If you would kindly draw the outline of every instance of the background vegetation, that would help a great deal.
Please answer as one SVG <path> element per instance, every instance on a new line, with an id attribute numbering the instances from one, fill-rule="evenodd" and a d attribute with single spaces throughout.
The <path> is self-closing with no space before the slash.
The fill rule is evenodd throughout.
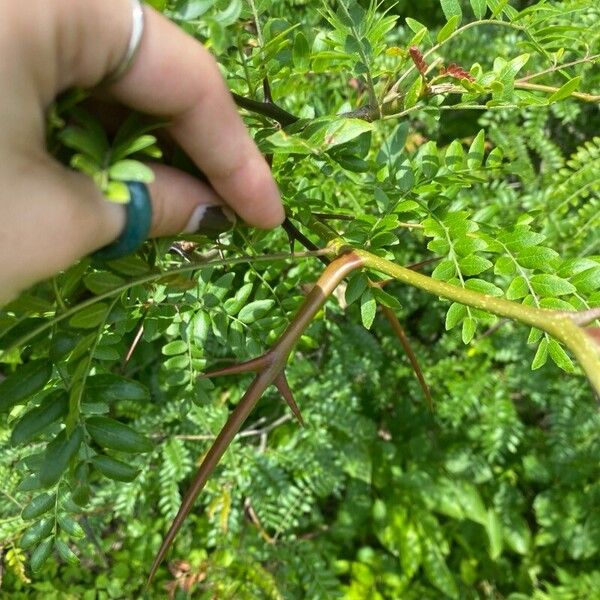
<path id="1" fill-rule="evenodd" d="M 461 598 L 568 600 L 600 598 L 600 416 L 593 390 L 562 346 L 548 335 L 393 281 L 381 291 L 359 272 L 343 284 L 302 335 L 286 371 L 307 426 L 300 429 L 274 389 L 263 398 L 209 482 L 147 595 L 152 598 L 394 599 Z M 434 0 L 363 3 L 296 0 L 152 0 L 153 4 L 215 51 L 232 91 L 247 99 L 245 115 L 279 182 L 292 224 L 320 247 L 325 223 L 348 243 L 407 266 L 456 286 L 534 306 L 574 311 L 600 306 L 599 95 L 600 8 L 591 0 L 530 2 Z M 141 598 L 148 570 L 196 466 L 248 386 L 248 377 L 200 379 L 202 372 L 260 355 L 285 329 L 324 267 L 315 256 L 291 258 L 289 231 L 259 232 L 240 226 L 217 239 L 150 242 L 138 255 L 100 267 L 87 260 L 27 293 L 0 312 L 0 502 L 1 598 L 86 599 Z M 122 180 L 152 177 L 140 160 L 160 159 L 189 169 L 188 160 L 155 135 L 156 124 L 133 116 L 116 132 L 104 129 L 87 109 L 83 92 L 61 97 L 49 116 L 48 145 L 61 160 L 91 175 L 114 201 L 123 200 Z M 431 409 L 383 305 L 398 315 L 435 402 Z M 427 80 L 417 76 L 420 59 L 426 62 Z M 484 18 L 495 23 L 456 29 Z"/>

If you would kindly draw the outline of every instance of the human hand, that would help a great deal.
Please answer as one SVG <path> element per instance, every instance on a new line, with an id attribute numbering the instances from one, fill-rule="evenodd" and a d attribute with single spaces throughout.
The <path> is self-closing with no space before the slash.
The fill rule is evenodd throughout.
<path id="1" fill-rule="evenodd" d="M 59 165 L 44 149 L 46 111 L 58 94 L 71 87 L 94 88 L 119 65 L 128 45 L 132 23 L 130 0 L 31 0 L 22 4 L 0 0 L 0 90 L 0 305 L 35 282 L 61 271 L 86 255 L 116 239 L 124 227 L 124 208 L 105 200 L 90 178 Z M 149 185 L 153 208 L 152 236 L 174 235 L 185 230 L 199 206 L 228 203 L 248 224 L 268 229 L 281 223 L 284 215 L 278 191 L 268 167 L 247 132 L 212 56 L 198 43 L 152 9 L 145 6 L 145 29 L 139 50 L 129 71 L 103 91 L 112 99 L 132 109 L 167 119 L 167 131 L 210 180 L 211 187 L 187 174 L 163 165 L 153 166 L 155 181 Z"/>

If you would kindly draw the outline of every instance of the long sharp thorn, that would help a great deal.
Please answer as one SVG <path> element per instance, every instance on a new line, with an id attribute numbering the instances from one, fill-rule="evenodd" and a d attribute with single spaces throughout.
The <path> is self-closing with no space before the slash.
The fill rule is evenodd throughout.
<path id="1" fill-rule="evenodd" d="M 238 374 L 250 372 L 261 372 L 267 365 L 268 359 L 264 356 L 262 356 L 245 362 L 209 372 L 201 375 L 202 379 L 210 378 L 220 376 Z"/>
<path id="2" fill-rule="evenodd" d="M 405 351 L 420 385 L 426 400 L 429 410 L 433 413 L 434 407 L 431 393 L 417 358 L 413 350 L 409 340 L 396 315 L 390 308 L 383 306 L 382 310 L 388 320 Z"/>
<path id="3" fill-rule="evenodd" d="M 205 456 L 190 486 L 183 499 L 178 512 L 165 536 L 151 567 L 146 586 L 148 588 L 165 556 L 201 491 L 235 436 L 264 392 L 271 382 L 270 376 L 265 373 L 259 373 L 255 378 L 239 403 L 231 414 L 227 422 L 221 430 L 213 444 Z"/>
<path id="4" fill-rule="evenodd" d="M 595 321 L 600 319 L 600 306 L 595 308 L 583 311 L 571 312 L 566 312 L 562 314 L 570 318 L 580 326 L 585 326 L 591 324 Z"/>
<path id="5" fill-rule="evenodd" d="M 267 387 L 275 382 L 275 367 L 271 368 L 274 350 L 264 356 L 242 364 L 205 375 L 238 373 L 253 370 L 259 371 L 250 386 L 222 429 L 204 459 L 191 484 L 153 562 L 146 585 L 147 589 L 185 519 L 191 510 L 196 499 L 231 442 Z M 286 345 L 282 345 L 284 341 L 288 344 L 298 337 L 344 277 L 364 263 L 357 254 L 346 254 L 335 259 L 320 277 L 316 285 L 306 298 L 302 308 L 295 317 L 294 326 L 290 326 L 277 345 L 281 348 L 279 358 L 284 364 L 289 352 Z M 288 402 L 292 398 L 291 407 L 297 409 L 285 378 L 281 378 L 278 386 Z"/>
<path id="6" fill-rule="evenodd" d="M 300 426 L 304 427 L 305 423 L 298 406 L 296 403 L 284 373 L 280 373 L 274 381 L 274 384 L 282 395 L 296 418 Z"/>

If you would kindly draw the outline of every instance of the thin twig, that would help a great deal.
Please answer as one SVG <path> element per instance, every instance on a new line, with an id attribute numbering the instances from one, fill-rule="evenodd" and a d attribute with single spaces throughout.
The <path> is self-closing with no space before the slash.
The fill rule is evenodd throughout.
<path id="1" fill-rule="evenodd" d="M 474 342 L 479 342 L 479 341 L 488 337 L 492 335 L 502 327 L 511 321 L 508 319 L 501 319 L 490 327 L 477 338 Z"/>
<path id="2" fill-rule="evenodd" d="M 251 522 L 257 529 L 262 538 L 269 544 L 275 544 L 276 540 L 269 535 L 261 524 L 259 519 L 251 503 L 250 497 L 247 497 L 244 501 L 244 509 L 247 516 Z"/>
<path id="3" fill-rule="evenodd" d="M 56 315 L 52 318 L 11 343 L 0 352 L 0 357 L 18 347 L 23 346 L 60 322 L 71 317 L 82 310 L 109 298 L 119 295 L 134 286 L 148 284 L 174 275 L 188 273 L 206 268 L 256 262 L 268 262 L 294 259 L 315 258 L 330 254 L 330 250 L 324 249 L 314 251 L 294 253 L 277 253 L 258 256 L 248 256 L 227 258 L 222 260 L 199 262 L 167 271 L 155 272 L 131 280 L 106 292 L 96 295 L 61 313 Z M 0 339 L 11 330 L 7 329 L 0 334 Z"/>
<path id="4" fill-rule="evenodd" d="M 294 417 L 291 413 L 286 413 L 263 428 L 253 429 L 246 429 L 239 432 L 237 437 L 244 438 L 254 437 L 269 433 L 286 422 L 292 421 Z M 184 441 L 207 441 L 214 440 L 217 436 L 213 434 L 204 434 L 192 435 L 181 434 L 172 437 Z"/>
<path id="5" fill-rule="evenodd" d="M 531 74 L 518 79 L 517 82 L 522 83 L 541 76 L 547 74 L 551 73 L 573 66 L 583 63 L 588 62 L 592 62 L 600 58 L 600 53 L 592 56 L 587 56 L 583 58 L 559 65 L 554 66 L 536 73 Z"/>
<path id="6" fill-rule="evenodd" d="M 354 24 L 354 22 L 344 2 L 339 3 L 340 8 L 344 13 L 350 24 L 349 27 L 351 32 L 357 43 L 357 50 L 362 61 L 366 68 L 367 89 L 368 89 L 370 105 L 380 117 L 381 115 L 381 108 L 376 93 L 374 81 L 372 77 L 370 62 L 365 50 L 362 39 Z"/>
<path id="7" fill-rule="evenodd" d="M 515 81 L 515 88 L 552 93 L 556 92 L 561 88 L 546 85 L 531 83 L 523 81 Z M 570 96 L 579 100 L 586 102 L 595 103 L 600 102 L 600 95 L 596 95 L 579 92 L 571 92 Z"/>
<path id="8" fill-rule="evenodd" d="M 275 120 L 283 127 L 286 127 L 298 121 L 300 119 L 272 102 L 261 102 L 233 93 L 232 94 L 233 98 L 238 106 L 247 110 L 250 112 L 262 115 Z"/>

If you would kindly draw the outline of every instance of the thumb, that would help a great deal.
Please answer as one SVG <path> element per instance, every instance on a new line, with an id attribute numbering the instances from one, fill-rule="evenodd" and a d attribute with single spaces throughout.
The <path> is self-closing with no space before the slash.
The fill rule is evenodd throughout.
<path id="1" fill-rule="evenodd" d="M 0 290 L 0 303 L 7 301 L 32 284 L 61 270 L 74 263 L 77 259 L 114 239 L 123 228 L 125 219 L 123 209 L 104 200 L 100 192 L 89 178 L 81 174 L 69 171 L 42 153 L 37 157 L 15 157 L 0 168 L 0 180 L 5 182 L 2 198 L 3 218 L 0 225 L 0 279 L 3 284 Z"/>
<path id="2" fill-rule="evenodd" d="M 30 157 L 0 168 L 0 180 L 10 182 L 2 196 L 3 219 L 0 223 L 0 280 L 3 284 L 0 290 L 0 304 L 14 298 L 19 292 L 37 282 L 67 268 L 79 259 L 112 242 L 119 236 L 125 225 L 125 211 L 123 206 L 107 201 L 92 181 L 86 176 L 69 170 L 45 155 L 40 155 L 37 160 Z M 155 165 L 156 179 L 149 187 L 153 208 L 151 235 L 173 235 L 185 230 L 197 229 L 204 206 L 222 205 L 221 200 L 211 188 L 189 175 L 162 165 Z"/>

